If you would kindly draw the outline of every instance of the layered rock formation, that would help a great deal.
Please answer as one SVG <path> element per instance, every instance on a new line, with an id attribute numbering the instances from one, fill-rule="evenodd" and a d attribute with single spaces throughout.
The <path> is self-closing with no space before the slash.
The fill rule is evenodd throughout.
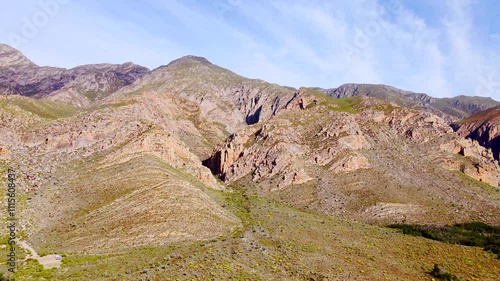
<path id="1" fill-rule="evenodd" d="M 300 89 L 285 110 L 269 121 L 242 129 L 231 136 L 223 143 L 215 148 L 211 157 L 206 163 L 217 176 L 229 183 L 233 182 L 243 185 L 257 186 L 259 194 L 270 194 L 292 205 L 314 207 L 323 211 L 371 221 L 392 221 L 395 217 L 372 215 L 373 204 L 385 203 L 412 204 L 412 208 L 402 208 L 399 217 L 406 220 L 424 222 L 437 222 L 443 218 L 435 218 L 432 209 L 441 209 L 440 205 L 452 202 L 458 206 L 469 205 L 470 209 L 463 208 L 455 213 L 444 209 L 446 220 L 461 220 L 465 217 L 481 215 L 470 210 L 481 210 L 489 213 L 488 220 L 496 221 L 493 211 L 499 208 L 494 199 L 477 198 L 477 202 L 472 203 L 466 198 L 471 195 L 470 183 L 465 184 L 450 171 L 455 171 L 500 188 L 500 167 L 493 157 L 492 153 L 475 142 L 466 140 L 456 135 L 445 120 L 428 112 L 409 109 L 371 98 L 362 97 L 339 100 L 326 98 L 307 90 Z"/>

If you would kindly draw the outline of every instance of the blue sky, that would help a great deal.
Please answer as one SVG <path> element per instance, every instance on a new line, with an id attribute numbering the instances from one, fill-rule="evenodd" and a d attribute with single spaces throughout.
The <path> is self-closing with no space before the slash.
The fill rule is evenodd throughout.
<path id="1" fill-rule="evenodd" d="M 203 56 L 214 63 L 247 77 L 258 78 L 283 85 L 300 86 L 336 87 L 344 83 L 381 83 L 438 97 L 455 96 L 460 94 L 488 96 L 500 101 L 500 0 L 445 0 L 441 1 L 423 0 L 419 1 L 391 0 L 332 0 L 328 1 L 228 0 L 199 1 L 191 0 L 125 0 L 121 1 L 73 0 L 0 0 L 2 7 L 0 14 L 0 41 L 18 48 L 37 64 L 70 68 L 78 65 L 103 62 L 120 63 L 131 61 L 151 68 L 155 68 L 187 54 Z"/>

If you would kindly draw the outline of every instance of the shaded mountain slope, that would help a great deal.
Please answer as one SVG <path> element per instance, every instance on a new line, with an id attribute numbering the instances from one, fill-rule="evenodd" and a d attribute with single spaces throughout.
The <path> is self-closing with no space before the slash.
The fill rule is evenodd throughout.
<path id="1" fill-rule="evenodd" d="M 458 134 L 466 138 L 469 138 L 476 141 L 484 147 L 492 149 L 495 159 L 500 160 L 500 106 L 481 112 L 459 122 L 454 124 L 454 126 Z"/>

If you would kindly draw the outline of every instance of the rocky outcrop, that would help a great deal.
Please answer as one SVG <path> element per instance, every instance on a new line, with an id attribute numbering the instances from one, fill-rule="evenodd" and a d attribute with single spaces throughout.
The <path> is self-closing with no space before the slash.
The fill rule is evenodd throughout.
<path id="1" fill-rule="evenodd" d="M 346 157 L 332 165 L 333 166 L 329 169 L 336 173 L 350 172 L 355 171 L 361 169 L 367 169 L 371 167 L 371 166 L 368 160 L 365 156 L 357 154 L 353 154 Z"/>
<path id="2" fill-rule="evenodd" d="M 360 114 L 330 111 L 323 117 L 314 116 L 328 120 L 319 127 L 316 132 L 310 130 L 309 126 L 292 125 L 297 121 L 279 119 L 278 123 L 266 124 L 259 128 L 254 127 L 240 131 L 230 137 L 221 145 L 216 147 L 211 157 L 205 164 L 210 167 L 213 173 L 225 181 L 234 181 L 250 173 L 255 181 L 263 177 L 273 177 L 278 174 L 285 174 L 287 169 L 298 170 L 297 162 L 325 166 L 336 173 L 349 172 L 372 167 L 370 161 L 362 152 L 374 149 L 374 138 L 390 142 L 395 134 L 418 146 L 427 145 L 427 151 L 443 151 L 449 154 L 441 159 L 442 167 L 452 170 L 459 170 L 476 179 L 499 187 L 500 168 L 493 160 L 493 155 L 477 143 L 458 138 L 445 120 L 436 115 L 423 111 L 410 110 L 397 107 L 389 111 L 366 109 Z M 285 110 L 299 113 L 307 108 L 319 107 L 320 102 L 316 96 L 301 88 L 285 106 Z M 380 128 L 390 128 L 390 131 L 377 135 L 365 129 L 375 127 Z M 475 159 L 475 169 L 460 169 L 461 165 L 468 165 L 466 159 Z M 375 100 L 369 99 L 364 102 L 365 106 L 386 109 L 378 105 Z M 293 183 L 288 182 L 279 184 L 280 188 Z M 453 155 L 462 155 L 464 159 L 454 158 Z M 339 108 L 332 104 L 328 108 Z"/>
<path id="3" fill-rule="evenodd" d="M 315 178 L 308 173 L 308 165 L 319 165 L 328 167 L 336 173 L 353 171 L 371 167 L 362 153 L 372 147 L 370 143 L 363 133 L 358 123 L 351 114 L 331 112 L 325 116 L 328 121 L 320 127 L 304 125 L 298 125 L 300 120 L 279 117 L 299 114 L 303 111 L 319 105 L 322 99 L 306 88 L 299 90 L 286 105 L 284 110 L 274 118 L 260 126 L 254 126 L 243 129 L 232 135 L 223 143 L 216 147 L 212 155 L 205 163 L 212 171 L 216 175 L 226 182 L 234 181 L 249 175 L 253 181 L 276 179 L 280 179 L 271 190 L 280 190 L 290 186 L 304 184 Z M 359 151 L 350 156 L 338 159 L 341 155 L 350 151 Z M 302 119 L 309 120 L 304 115 Z"/>
<path id="4" fill-rule="evenodd" d="M 231 168 L 234 162 L 243 155 L 245 147 L 244 145 L 248 142 L 249 136 L 235 133 L 228 138 L 225 143 L 219 146 L 218 148 L 210 158 L 206 160 L 204 164 L 209 167 L 213 174 L 218 176 L 223 180 L 225 180 L 228 173 L 231 173 Z"/>
<path id="5" fill-rule="evenodd" d="M 445 120 L 435 115 L 425 112 L 411 111 L 399 116 L 395 115 L 381 120 L 388 123 L 392 128 L 396 130 L 414 143 L 427 146 L 431 150 L 448 152 L 448 156 L 443 155 L 440 160 L 442 167 L 451 170 L 458 170 L 479 181 L 482 181 L 496 187 L 500 187 L 500 166 L 495 162 L 493 152 L 481 146 L 479 142 L 465 139 L 457 136 Z M 451 157 L 451 155 L 459 155 L 464 157 Z"/>
<path id="6" fill-rule="evenodd" d="M 456 155 L 460 155 L 464 157 L 463 159 L 449 159 L 445 161 L 443 165 L 450 170 L 457 170 L 479 181 L 484 182 L 496 187 L 500 187 L 500 166 L 497 161 L 494 160 L 492 151 L 480 145 L 476 140 L 466 139 L 458 139 L 445 144 L 441 145 L 442 150 Z"/>
<path id="7" fill-rule="evenodd" d="M 213 173 L 226 181 L 234 181 L 248 174 L 255 180 L 265 177 L 272 177 L 278 174 L 282 174 L 296 163 L 313 164 L 327 167 L 336 173 L 350 172 L 371 167 L 370 161 L 362 152 L 374 149 L 374 138 L 390 142 L 396 134 L 419 146 L 426 145 L 429 150 L 441 151 L 473 158 L 482 163 L 483 172 L 480 177 L 472 171 L 466 171 L 470 176 L 497 186 L 496 166 L 491 164 L 492 155 L 475 143 L 468 146 L 463 153 L 453 145 L 465 141 L 457 138 L 445 120 L 431 113 L 395 107 L 392 111 L 365 110 L 360 114 L 330 111 L 318 119 L 323 121 L 317 131 L 311 131 L 318 117 L 301 117 L 296 120 L 278 118 L 277 120 L 259 127 L 253 127 L 242 130 L 228 138 L 222 145 L 216 147 L 211 157 L 206 163 Z M 320 107 L 320 99 L 306 89 L 300 89 L 286 105 L 285 110 L 299 113 L 307 108 Z M 390 128 L 391 131 L 376 135 L 365 129 L 370 127 Z M 363 105 L 375 108 L 381 108 L 374 99 L 367 99 Z M 340 108 L 335 104 L 330 104 L 328 108 Z M 295 124 L 305 118 L 304 125 Z M 444 167 L 451 168 L 448 164 L 443 164 Z"/>
<path id="8" fill-rule="evenodd" d="M 4 44 L 0 44 L 0 68 L 11 67 L 11 68 L 18 67 L 30 67 L 35 66 L 30 60 L 25 57 L 22 53 L 15 49 L 9 46 Z"/>
<path id="9" fill-rule="evenodd" d="M 318 102 L 318 98 L 317 98 L 312 94 L 311 94 L 309 89 L 307 88 L 300 88 L 295 94 L 290 101 L 286 104 L 285 109 L 288 110 L 306 109 L 308 107 L 312 105 L 316 105 Z"/>

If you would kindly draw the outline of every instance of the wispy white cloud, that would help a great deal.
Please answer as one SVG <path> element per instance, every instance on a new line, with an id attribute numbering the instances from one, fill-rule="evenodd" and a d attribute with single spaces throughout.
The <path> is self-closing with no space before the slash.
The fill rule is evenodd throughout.
<path id="1" fill-rule="evenodd" d="M 84 63 L 133 61 L 153 68 L 185 54 L 202 55 L 222 66 L 248 77 L 259 78 L 284 85 L 334 87 L 346 82 L 367 83 L 381 83 L 438 96 L 450 96 L 460 94 L 479 94 L 500 99 L 496 81 L 500 81 L 500 56 L 498 51 L 500 24 L 485 24 L 485 20 L 478 21 L 478 9 L 484 17 L 490 3 L 468 0 L 425 1 L 413 2 L 395 0 L 293 1 L 273 0 L 269 1 L 221 0 L 211 2 L 168 0 L 143 0 L 139 2 L 128 0 L 123 4 L 90 0 L 85 2 L 72 1 L 27 45 L 21 49 L 37 63 L 70 66 Z M 39 10 L 37 1 L 27 1 L 21 4 L 9 3 L 1 13 L 0 41 L 7 42 L 6 35 L 9 31 L 18 30 L 24 18 Z"/>
<path id="2" fill-rule="evenodd" d="M 494 76 L 493 73 L 498 71 L 500 63 L 498 56 L 492 55 L 492 51 L 497 54 L 498 50 L 491 50 L 486 46 L 482 46 L 483 39 L 479 38 L 475 25 L 473 9 L 477 2 L 468 0 L 453 1 L 449 0 L 446 2 L 449 12 L 443 21 L 443 28 L 447 36 L 449 47 L 448 51 L 449 53 L 448 61 L 450 66 L 449 69 L 448 81 L 456 88 L 463 89 L 469 89 L 468 93 L 479 95 L 500 98 L 500 87 L 493 85 L 482 85 L 490 78 Z"/>

